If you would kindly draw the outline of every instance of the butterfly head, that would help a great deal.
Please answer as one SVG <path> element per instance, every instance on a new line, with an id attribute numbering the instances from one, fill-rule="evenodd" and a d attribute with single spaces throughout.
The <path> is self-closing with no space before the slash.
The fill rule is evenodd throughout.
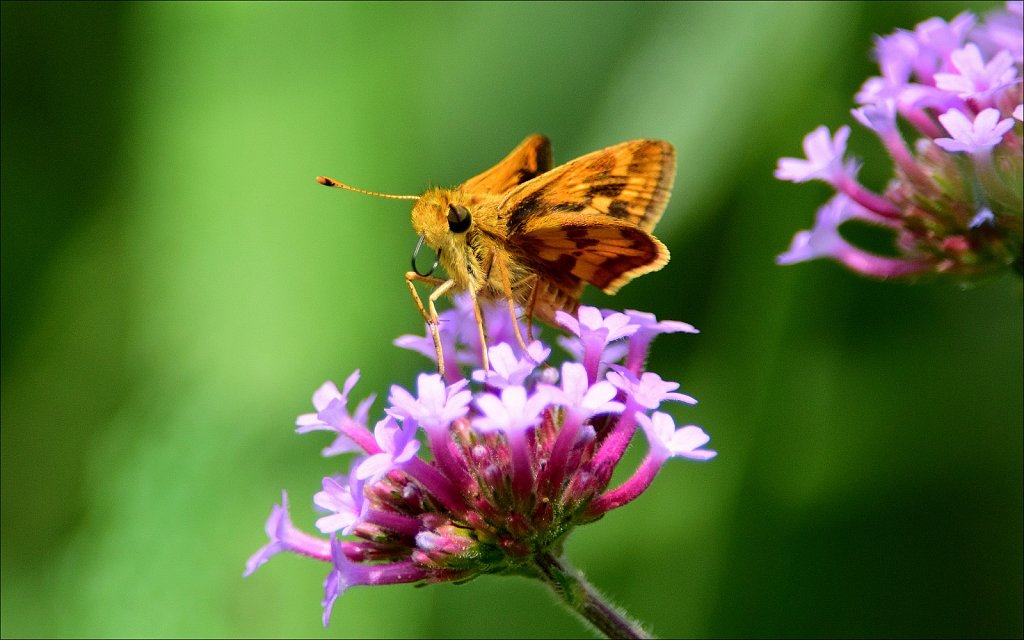
<path id="1" fill-rule="evenodd" d="M 412 226 L 417 233 L 424 235 L 428 244 L 442 250 L 452 243 L 456 244 L 465 243 L 465 236 L 473 226 L 472 206 L 470 202 L 465 202 L 449 189 L 430 189 L 421 196 L 414 206 L 412 212 Z"/>
<path id="2" fill-rule="evenodd" d="M 474 233 L 473 202 L 456 191 L 447 189 L 435 188 L 424 193 L 415 204 L 412 211 L 412 225 L 415 231 L 432 247 L 439 253 L 441 263 L 450 276 L 464 286 L 473 278 L 474 253 L 471 248 L 469 239 Z"/>

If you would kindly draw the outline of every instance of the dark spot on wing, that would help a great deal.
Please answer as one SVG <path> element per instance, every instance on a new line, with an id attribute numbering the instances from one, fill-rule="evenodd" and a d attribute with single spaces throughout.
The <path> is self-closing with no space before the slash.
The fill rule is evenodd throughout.
<path id="1" fill-rule="evenodd" d="M 620 219 L 629 219 L 632 215 L 626 202 L 615 200 L 609 204 L 608 211 L 608 215 Z"/>
<path id="2" fill-rule="evenodd" d="M 524 167 L 518 169 L 515 179 L 515 184 L 521 184 L 530 180 L 545 172 L 546 171 Z"/>
<path id="3" fill-rule="evenodd" d="M 561 203 L 552 207 L 552 210 L 556 211 L 577 213 L 586 209 L 589 201 L 587 202 Z"/>
<path id="4" fill-rule="evenodd" d="M 507 227 L 509 234 L 514 234 L 520 232 L 532 212 L 538 207 L 541 196 L 539 191 L 531 194 L 526 197 L 513 208 L 509 212 Z"/>
<path id="5" fill-rule="evenodd" d="M 594 184 L 587 190 L 587 198 L 604 197 L 615 198 L 624 190 L 627 184 L 627 178 L 623 178 L 611 177 L 611 181 Z"/>
<path id="6" fill-rule="evenodd" d="M 632 270 L 638 268 L 651 262 L 651 256 L 633 256 L 621 255 L 606 259 L 601 265 L 600 269 L 596 270 L 593 281 L 590 283 L 601 289 L 608 287 L 613 281 L 623 274 Z"/>
<path id="7" fill-rule="evenodd" d="M 558 260 L 552 263 L 552 267 L 558 271 L 567 273 L 571 273 L 577 262 L 576 258 L 571 255 L 565 254 L 559 256 Z"/>

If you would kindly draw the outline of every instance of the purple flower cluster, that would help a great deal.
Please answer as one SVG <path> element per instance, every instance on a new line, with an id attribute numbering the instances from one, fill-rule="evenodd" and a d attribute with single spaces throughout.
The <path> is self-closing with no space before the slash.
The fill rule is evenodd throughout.
<path id="1" fill-rule="evenodd" d="M 419 374 L 415 392 L 393 385 L 382 417 L 370 431 L 367 423 L 372 396 L 348 413 L 349 396 L 360 375 L 353 373 L 340 391 L 331 381 L 324 384 L 312 396 L 316 412 L 298 416 L 296 432 L 327 431 L 335 435 L 324 456 L 356 452 L 347 474 L 324 478 L 312 502 L 325 513 L 315 525 L 330 540 L 302 532 L 291 523 L 285 494 L 265 524 L 269 542 L 248 560 L 245 576 L 279 552 L 288 551 L 331 563 L 323 601 L 325 626 L 335 599 L 351 586 L 464 581 L 485 573 L 537 574 L 540 554 L 556 554 L 569 531 L 639 497 L 671 456 L 707 461 L 716 453 L 702 448 L 710 439 L 698 426 L 677 427 L 673 418 L 658 408 L 667 401 L 695 404 L 695 399 L 675 391 L 679 385 L 643 369 L 651 342 L 660 333 L 697 332 L 687 323 L 657 320 L 652 314 L 629 311 L 620 314 L 582 306 L 576 316 L 559 312 L 558 322 L 572 334 L 560 342 L 575 358 L 556 367 L 545 363 L 551 350 L 537 340 L 521 355 L 506 307 L 485 308 L 491 370 L 474 370 L 465 378 L 463 366 L 482 361 L 471 299 L 462 294 L 440 318 L 446 378 L 433 373 Z M 638 427 L 645 433 L 650 452 L 631 477 L 616 488 L 608 488 L 613 473 Z M 430 334 L 401 337 L 396 344 L 436 358 Z M 426 446 L 417 437 L 422 430 Z"/>
<path id="2" fill-rule="evenodd" d="M 948 21 L 935 17 L 918 24 L 913 31 L 900 30 L 876 40 L 875 53 L 882 74 L 866 80 L 855 99 L 861 106 L 851 111 L 855 119 L 878 136 L 895 164 L 895 176 L 882 194 L 871 192 L 857 181 L 858 163 L 844 159 L 850 127 L 842 126 L 832 135 L 826 127 L 819 127 L 804 138 L 805 159 L 780 158 L 775 177 L 796 182 L 824 180 L 838 193 L 818 211 L 813 229 L 797 232 L 789 249 L 776 259 L 783 265 L 819 258 L 830 258 L 859 273 L 880 279 L 934 273 L 976 277 L 1011 267 L 1022 274 L 1022 233 L 1024 164 L 1022 160 L 1022 65 L 1024 61 L 1024 16 L 1020 0 L 987 15 L 983 23 L 967 11 Z M 840 226 L 849 221 L 890 228 L 895 238 L 895 256 L 880 256 L 856 246 L 841 235 Z M 898 126 L 899 117 L 921 134 L 911 151 Z"/>

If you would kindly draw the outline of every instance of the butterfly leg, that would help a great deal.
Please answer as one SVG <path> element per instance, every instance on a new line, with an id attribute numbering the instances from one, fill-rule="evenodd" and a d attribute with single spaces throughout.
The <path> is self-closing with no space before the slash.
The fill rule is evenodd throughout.
<path id="1" fill-rule="evenodd" d="M 429 327 L 434 344 L 437 357 L 438 372 L 442 377 L 444 374 L 444 359 L 439 330 L 439 320 L 434 301 L 449 290 L 456 283 L 452 280 L 442 280 L 438 278 L 429 277 L 410 271 L 405 274 L 405 279 L 415 303 L 422 316 Z M 420 281 L 436 287 L 428 298 L 429 311 L 424 306 L 414 286 L 414 281 Z"/>
<path id="2" fill-rule="evenodd" d="M 505 294 L 515 335 L 524 353 L 528 354 L 528 349 L 520 330 L 519 323 L 515 310 L 515 305 L 508 270 L 504 262 L 500 260 L 496 260 Z"/>
<path id="3" fill-rule="evenodd" d="M 490 371 L 488 355 L 488 347 L 486 339 L 483 315 L 475 291 L 471 289 L 469 291 L 472 302 L 478 330 L 479 339 L 481 347 L 481 358 L 484 371 Z"/>
<path id="4" fill-rule="evenodd" d="M 526 312 L 527 336 L 531 343 L 534 341 L 533 328 L 533 319 L 539 294 L 538 284 L 540 279 L 533 275 L 533 285 L 531 289 L 531 295 L 528 303 Z"/>
<path id="5" fill-rule="evenodd" d="M 534 340 L 533 329 L 533 318 L 535 314 L 536 306 L 539 296 L 539 288 L 540 280 L 535 274 L 531 279 L 532 288 L 531 289 L 531 295 L 527 305 L 526 317 L 527 327 L 527 335 L 532 344 Z M 555 368 L 548 363 L 544 361 L 543 365 L 546 370 Z"/>

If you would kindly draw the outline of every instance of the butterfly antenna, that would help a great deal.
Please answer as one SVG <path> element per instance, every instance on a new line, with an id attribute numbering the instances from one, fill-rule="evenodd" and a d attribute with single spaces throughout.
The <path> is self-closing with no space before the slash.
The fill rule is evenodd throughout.
<path id="1" fill-rule="evenodd" d="M 345 184 L 328 177 L 322 176 L 318 176 L 316 179 L 319 184 L 330 187 L 335 187 L 374 196 L 393 199 L 418 200 L 420 196 L 408 195 L 401 195 L 387 194 L 360 189 Z"/>

